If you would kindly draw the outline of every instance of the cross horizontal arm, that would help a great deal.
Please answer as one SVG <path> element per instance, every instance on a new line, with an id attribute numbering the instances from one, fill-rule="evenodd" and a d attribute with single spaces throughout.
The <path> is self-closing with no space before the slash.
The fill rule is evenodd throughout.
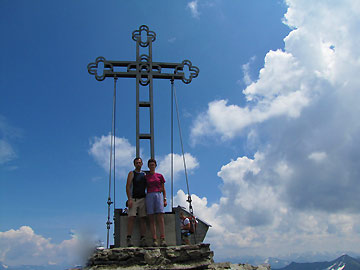
<path id="1" fill-rule="evenodd" d="M 140 74 L 140 75 L 142 78 L 146 78 L 151 74 L 153 78 L 160 79 L 170 79 L 181 80 L 185 77 L 184 76 L 183 74 L 163 73 L 153 72 L 155 71 L 151 72 L 145 72 Z M 136 77 L 138 73 L 137 71 L 117 72 L 116 71 L 104 70 L 104 77 L 108 77 L 127 78 L 136 78 Z"/>
<path id="2" fill-rule="evenodd" d="M 149 62 L 147 56 L 143 55 L 140 61 L 109 61 L 102 57 L 98 57 L 94 63 L 90 63 L 87 68 L 89 73 L 96 76 L 94 77 L 99 81 L 103 81 L 106 77 L 129 78 L 136 78 L 139 74 L 141 78 L 149 78 L 149 76 L 156 79 L 170 79 L 181 80 L 187 84 L 191 82 L 193 78 L 197 77 L 200 69 L 193 65 L 189 60 L 185 60 L 181 63 L 152 62 Z M 118 71 L 114 70 L 114 67 L 125 67 L 128 69 L 125 71 Z M 162 69 L 173 69 L 173 73 L 165 72 L 167 73 L 162 73 Z M 184 71 L 185 66 L 187 66 L 189 75 L 187 77 Z M 103 67 L 101 70 L 98 66 L 102 63 Z"/>
<path id="3" fill-rule="evenodd" d="M 107 60 L 106 63 L 108 63 L 114 66 L 121 67 L 126 67 L 130 65 L 135 65 L 138 63 L 142 64 L 147 62 L 126 61 L 111 61 Z M 182 65 L 182 63 L 176 63 L 158 62 L 152 62 L 152 65 L 155 66 L 159 66 L 162 68 L 175 68 Z"/>

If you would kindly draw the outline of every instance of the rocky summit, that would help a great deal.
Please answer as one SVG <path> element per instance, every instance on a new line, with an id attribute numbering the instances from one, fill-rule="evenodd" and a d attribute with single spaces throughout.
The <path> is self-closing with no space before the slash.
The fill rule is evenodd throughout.
<path id="1" fill-rule="evenodd" d="M 134 247 L 99 250 L 93 253 L 90 257 L 87 263 L 86 270 L 115 270 L 126 269 L 130 270 L 147 269 L 189 269 L 211 269 L 215 270 L 226 269 L 251 270 L 270 270 L 270 266 L 257 266 L 257 267 L 245 264 L 214 263 L 213 258 L 213 253 L 210 249 L 210 244 L 198 244 L 196 245 L 190 245 L 163 247 L 150 247 L 144 248 Z"/>

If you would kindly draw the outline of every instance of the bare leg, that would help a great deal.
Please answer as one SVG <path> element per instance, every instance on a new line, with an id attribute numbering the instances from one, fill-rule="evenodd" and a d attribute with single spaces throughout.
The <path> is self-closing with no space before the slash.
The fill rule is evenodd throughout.
<path id="1" fill-rule="evenodd" d="M 150 216 L 149 214 L 150 228 L 152 236 L 153 239 L 157 239 L 156 230 L 155 219 L 154 214 L 151 214 Z"/>
<path id="2" fill-rule="evenodd" d="M 127 235 L 132 235 L 133 227 L 135 219 L 135 216 L 130 216 L 129 218 L 128 216 L 127 231 Z"/>
<path id="3" fill-rule="evenodd" d="M 140 234 L 141 236 L 145 236 L 146 232 L 146 217 L 142 217 L 141 219 L 140 217 Z"/>
<path id="4" fill-rule="evenodd" d="M 162 213 L 158 214 L 157 215 L 157 220 L 159 227 L 160 233 L 160 237 L 164 239 L 165 237 L 165 233 L 164 218 L 164 214 Z"/>

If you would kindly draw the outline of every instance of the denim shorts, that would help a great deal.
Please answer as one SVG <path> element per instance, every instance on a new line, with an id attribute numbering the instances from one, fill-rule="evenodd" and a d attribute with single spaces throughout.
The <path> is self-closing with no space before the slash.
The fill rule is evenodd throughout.
<path id="1" fill-rule="evenodd" d="M 163 193 L 161 192 L 150 192 L 152 193 L 147 193 L 146 198 L 146 204 L 147 214 L 149 215 L 151 214 L 164 213 L 164 202 Z"/>

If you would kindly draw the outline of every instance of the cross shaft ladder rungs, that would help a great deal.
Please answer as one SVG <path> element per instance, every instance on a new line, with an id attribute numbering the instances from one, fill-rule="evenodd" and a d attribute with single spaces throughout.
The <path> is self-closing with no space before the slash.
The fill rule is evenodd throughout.
<path id="1" fill-rule="evenodd" d="M 150 102 L 145 101 L 141 101 L 140 103 L 139 101 L 139 107 L 150 107 Z"/>
<path id="2" fill-rule="evenodd" d="M 151 139 L 152 135 L 151 137 L 151 134 L 139 134 L 139 139 Z"/>

